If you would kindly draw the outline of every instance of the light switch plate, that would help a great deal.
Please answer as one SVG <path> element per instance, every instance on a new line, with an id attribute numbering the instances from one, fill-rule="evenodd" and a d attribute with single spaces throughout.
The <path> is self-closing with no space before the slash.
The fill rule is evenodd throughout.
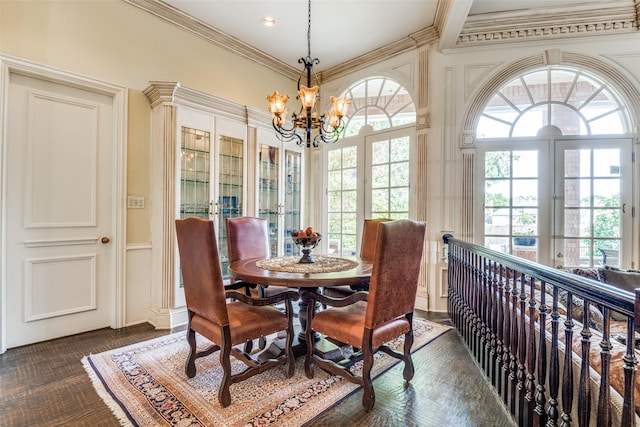
<path id="1" fill-rule="evenodd" d="M 144 197 L 142 196 L 135 196 L 131 195 L 127 197 L 127 208 L 130 209 L 143 209 L 144 207 Z"/>

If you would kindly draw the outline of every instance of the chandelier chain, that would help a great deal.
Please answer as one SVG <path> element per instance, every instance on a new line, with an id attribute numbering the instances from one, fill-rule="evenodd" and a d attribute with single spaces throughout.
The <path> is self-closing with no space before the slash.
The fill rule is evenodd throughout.
<path id="1" fill-rule="evenodd" d="M 308 3 L 308 29 L 307 33 L 308 51 L 308 58 L 311 58 L 311 7 L 311 0 L 309 0 Z"/>

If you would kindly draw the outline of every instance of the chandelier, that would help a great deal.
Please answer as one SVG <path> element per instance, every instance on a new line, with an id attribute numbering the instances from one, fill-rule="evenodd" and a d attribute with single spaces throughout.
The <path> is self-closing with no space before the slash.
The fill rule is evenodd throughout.
<path id="1" fill-rule="evenodd" d="M 302 104 L 298 113 L 292 113 L 291 122 L 288 128 L 286 122 L 286 117 L 288 110 L 285 106 L 290 97 L 286 95 L 282 95 L 276 90 L 265 98 L 269 101 L 269 112 L 273 115 L 272 123 L 274 128 L 284 141 L 290 142 L 295 141 L 298 145 L 302 145 L 318 147 L 320 142 L 328 143 L 337 141 L 344 127 L 342 119 L 346 114 L 351 102 L 345 95 L 341 97 L 330 97 L 333 108 L 325 114 L 319 114 L 317 110 L 317 102 L 320 98 L 318 94 L 320 88 L 318 84 L 319 80 L 317 74 L 313 72 L 313 66 L 320 63 L 317 57 L 312 59 L 310 38 L 311 28 L 311 0 L 308 0 L 308 27 L 307 36 L 308 54 L 306 58 L 299 58 L 298 63 L 304 64 L 304 69 L 298 80 L 298 98 Z M 300 83 L 306 73 L 306 86 Z M 316 84 L 312 87 L 312 73 Z M 316 134 L 312 137 L 314 130 Z"/>

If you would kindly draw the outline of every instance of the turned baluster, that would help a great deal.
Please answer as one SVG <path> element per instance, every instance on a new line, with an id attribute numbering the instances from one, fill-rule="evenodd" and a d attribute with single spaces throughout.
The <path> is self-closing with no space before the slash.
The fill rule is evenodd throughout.
<path id="1" fill-rule="evenodd" d="M 589 425 L 591 409 L 591 388 L 589 382 L 590 361 L 591 333 L 589 326 L 590 319 L 589 306 L 587 299 L 583 299 L 583 316 L 582 321 L 583 327 L 581 331 L 581 369 L 578 393 L 578 425 L 585 426 Z"/>
<path id="2" fill-rule="evenodd" d="M 503 337 L 504 341 L 503 352 L 503 362 L 502 362 L 504 374 L 504 383 L 501 392 L 505 404 L 509 403 L 508 397 L 509 395 L 509 368 L 511 357 L 511 319 L 510 300 L 512 291 L 510 285 L 510 275 L 511 269 L 507 268 L 506 267 L 505 272 L 506 281 L 505 279 L 504 300 L 504 322 L 503 329 L 504 333 Z"/>
<path id="3" fill-rule="evenodd" d="M 600 354 L 601 360 L 600 385 L 598 402 L 597 421 L 597 426 L 611 426 L 610 400 L 610 379 L 611 357 L 611 350 L 612 346 L 609 338 L 610 332 L 610 320 L 609 309 L 606 307 L 601 307 L 604 321 L 603 326 L 603 337 L 600 344 L 601 350 Z"/>
<path id="4" fill-rule="evenodd" d="M 528 426 L 533 425 L 535 401 L 534 399 L 535 395 L 536 345 L 535 311 L 537 303 L 535 297 L 535 279 L 529 276 L 529 298 L 528 317 L 529 315 L 528 330 L 527 352 L 526 359 L 526 374 L 524 388 L 524 411 L 523 418 Z M 542 333 L 544 324 L 540 323 L 541 334 Z"/>
<path id="5" fill-rule="evenodd" d="M 518 322 L 518 308 L 519 292 L 516 281 L 517 272 L 513 271 L 513 280 L 511 310 L 511 346 L 509 367 L 510 391 L 510 397 L 509 401 L 510 405 L 510 410 L 512 414 L 516 414 L 516 400 L 517 384 L 518 362 L 518 350 L 521 344 L 519 343 Z"/>
<path id="6" fill-rule="evenodd" d="M 635 355 L 635 327 L 633 318 L 628 318 L 627 323 L 626 352 L 623 357 L 624 367 L 624 386 L 622 416 L 621 426 L 631 425 L 635 415 L 635 403 L 634 388 L 636 371 L 635 366 L 637 362 Z M 640 298 L 639 300 L 640 292 L 636 290 L 635 322 L 640 322 Z"/>
<path id="7" fill-rule="evenodd" d="M 494 385 L 499 394 L 502 389 L 503 352 L 504 326 L 504 275 L 496 273 L 497 263 L 494 263 L 494 276 L 497 282 L 496 285 L 497 289 L 495 325 L 496 331 L 496 361 L 495 370 L 496 376 Z M 502 265 L 498 271 L 502 272 Z"/>
<path id="8" fill-rule="evenodd" d="M 519 336 L 518 349 L 517 382 L 518 401 L 516 413 L 519 421 L 519 425 L 524 425 L 524 409 L 526 388 L 525 390 L 526 368 L 527 337 L 526 328 L 526 307 L 527 295 L 525 291 L 526 287 L 526 277 L 524 273 L 521 273 L 520 278 L 520 287 L 519 310 L 520 318 L 518 328 Z"/>
<path id="9" fill-rule="evenodd" d="M 573 293 L 567 292 L 567 312 L 566 319 L 564 323 L 565 329 L 565 347 L 563 367 L 562 394 L 563 412 L 561 416 L 561 427 L 570 427 L 572 424 L 572 418 L 571 414 L 573 405 L 573 392 L 574 384 L 572 358 L 572 351 L 568 351 L 572 348 L 573 336 L 573 329 L 574 325 L 572 312 L 573 302 Z"/>
<path id="10" fill-rule="evenodd" d="M 492 353 L 495 353 L 492 347 L 495 343 L 491 326 L 493 313 L 493 301 L 492 297 L 493 291 L 493 281 L 491 278 L 487 278 L 483 284 L 483 319 L 484 331 L 483 338 L 485 343 L 485 347 L 483 353 L 483 363 L 486 375 L 491 381 L 492 370 L 491 361 Z"/>
<path id="11" fill-rule="evenodd" d="M 465 309 L 467 321 L 466 326 L 466 336 L 468 344 L 472 349 L 473 347 L 476 333 L 477 321 L 477 314 L 474 309 L 474 301 L 476 289 L 474 280 L 472 263 L 473 255 L 470 251 L 465 251 Z"/>
<path id="12" fill-rule="evenodd" d="M 549 377 L 549 407 L 547 411 L 547 421 L 546 425 L 550 427 L 556 427 L 559 418 L 558 403 L 559 379 L 559 328 L 559 320 L 560 316 L 558 310 L 558 287 L 553 285 L 552 301 L 551 324 L 551 345 L 550 354 Z"/>
<path id="13" fill-rule="evenodd" d="M 479 337 L 480 346 L 479 350 L 480 360 L 480 364 L 488 377 L 487 354 L 489 345 L 488 310 L 488 289 L 489 285 L 486 277 L 479 283 L 479 287 L 478 311 L 481 323 L 481 327 Z"/>
<path id="14" fill-rule="evenodd" d="M 473 282 L 473 289 L 474 293 L 473 306 L 473 312 L 475 315 L 475 337 L 474 346 L 476 359 L 484 369 L 482 355 L 484 351 L 484 320 L 482 317 L 483 300 L 482 283 L 482 277 L 478 277 L 478 271 L 474 269 Z M 474 260 L 478 260 L 478 255 L 474 255 Z"/>
<path id="15" fill-rule="evenodd" d="M 544 425 L 546 422 L 546 413 L 544 408 L 546 403 L 546 390 L 545 385 L 547 373 L 547 346 L 546 331 L 548 307 L 546 303 L 546 282 L 541 281 L 540 286 L 541 294 L 541 298 L 539 310 L 540 314 L 540 321 L 539 319 L 540 330 L 537 371 L 538 375 L 538 385 L 536 389 L 534 414 L 535 418 L 533 425 Z"/>
<path id="16" fill-rule="evenodd" d="M 464 316 L 463 331 L 463 336 L 471 349 L 471 331 L 473 319 L 473 314 L 470 306 L 471 280 L 471 274 L 469 262 L 469 258 L 471 255 L 466 249 L 462 249 L 462 258 L 463 268 L 462 272 L 463 276 L 462 296 L 463 318 Z"/>

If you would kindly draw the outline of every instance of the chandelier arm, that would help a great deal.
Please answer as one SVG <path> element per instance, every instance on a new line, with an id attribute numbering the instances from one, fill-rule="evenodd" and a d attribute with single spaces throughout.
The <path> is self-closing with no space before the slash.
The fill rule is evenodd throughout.
<path id="1" fill-rule="evenodd" d="M 339 138 L 339 132 L 318 132 L 313 139 L 313 145 L 314 147 L 318 147 L 320 142 L 325 143 L 331 143 L 336 142 Z"/>
<path id="2" fill-rule="evenodd" d="M 275 118 L 272 122 L 273 127 L 278 134 L 280 135 L 282 140 L 288 142 L 296 142 L 297 145 L 302 145 L 303 143 L 302 137 L 296 132 L 297 128 L 294 124 L 291 128 L 286 128 L 281 125 L 277 125 Z"/>

